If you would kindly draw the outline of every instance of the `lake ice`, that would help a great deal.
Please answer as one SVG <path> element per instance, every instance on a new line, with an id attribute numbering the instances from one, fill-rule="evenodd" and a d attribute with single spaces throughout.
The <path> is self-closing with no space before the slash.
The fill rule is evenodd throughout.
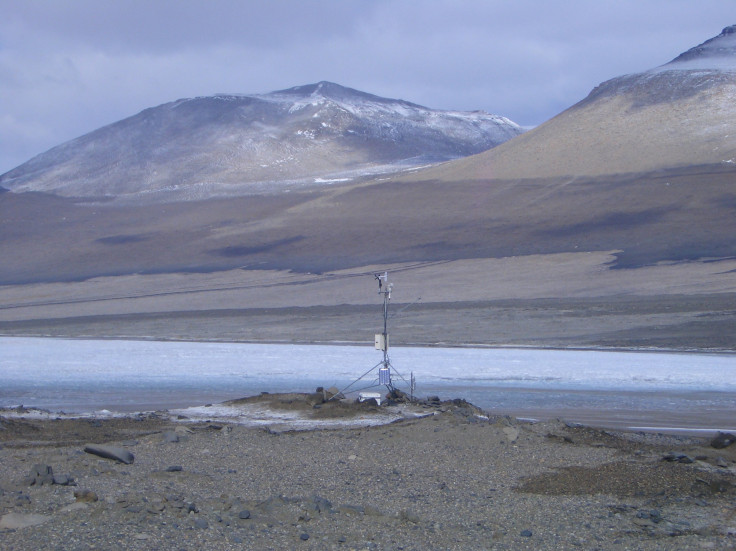
<path id="1" fill-rule="evenodd" d="M 343 388 L 381 361 L 382 353 L 369 346 L 307 345 L 99 340 L 0 337 L 0 407 L 21 405 L 70 412 L 88 412 L 102 409 L 124 412 L 193 406 L 267 392 L 312 391 L 318 386 Z M 444 399 L 460 397 L 486 409 L 523 415 L 526 410 L 538 416 L 540 411 L 587 412 L 630 411 L 641 413 L 630 421 L 647 424 L 647 413 L 668 414 L 680 425 L 689 417 L 711 417 L 714 422 L 736 426 L 736 355 L 676 353 L 482 348 L 441 348 L 393 347 L 390 353 L 396 387 L 402 388 L 401 374 L 408 380 L 411 372 L 417 378 L 417 396 L 436 394 Z M 373 375 L 354 387 L 366 386 L 377 378 Z"/>

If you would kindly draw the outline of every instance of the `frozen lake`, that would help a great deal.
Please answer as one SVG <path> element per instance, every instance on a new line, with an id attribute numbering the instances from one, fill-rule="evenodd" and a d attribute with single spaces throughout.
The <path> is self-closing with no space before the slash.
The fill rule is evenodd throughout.
<path id="1" fill-rule="evenodd" d="M 396 371 L 408 379 L 412 371 L 417 380 L 417 396 L 438 395 L 443 399 L 463 398 L 487 410 L 522 417 L 563 419 L 612 426 L 736 430 L 736 355 L 516 349 L 431 348 L 396 347 L 391 350 L 391 361 Z M 125 412 L 188 407 L 267 392 L 312 391 L 318 386 L 343 388 L 380 362 L 383 354 L 368 346 L 297 345 L 110 340 L 82 340 L 0 337 L 0 407 L 23 406 L 75 413 L 102 410 Z M 375 373 L 354 388 L 365 387 L 378 377 Z M 401 380 L 394 374 L 394 384 L 405 391 Z"/>

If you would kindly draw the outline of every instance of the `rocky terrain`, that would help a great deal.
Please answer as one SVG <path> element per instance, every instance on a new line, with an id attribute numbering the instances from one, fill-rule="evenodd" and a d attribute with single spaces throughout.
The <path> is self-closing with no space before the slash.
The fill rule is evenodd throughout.
<path id="1" fill-rule="evenodd" d="M 383 425 L 342 429 L 296 431 L 174 419 L 162 412 L 121 419 L 32 420 L 17 412 L 0 416 L 0 545 L 3 549 L 124 548 L 233 549 L 537 549 L 736 549 L 736 454 L 732 434 L 706 439 L 606 431 L 571 425 L 561 421 L 533 424 L 488 415 L 461 400 L 403 405 L 421 416 Z M 304 396 L 281 401 L 261 396 L 273 406 L 316 411 Z M 380 407 L 361 405 L 341 408 L 346 420 L 379 414 Z"/>

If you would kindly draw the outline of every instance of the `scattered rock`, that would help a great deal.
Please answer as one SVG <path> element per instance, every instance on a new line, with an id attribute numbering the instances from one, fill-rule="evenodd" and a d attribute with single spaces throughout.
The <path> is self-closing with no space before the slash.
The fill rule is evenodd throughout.
<path id="1" fill-rule="evenodd" d="M 127 464 L 132 464 L 134 461 L 134 455 L 126 449 L 114 446 L 105 445 L 87 444 L 84 449 L 85 452 L 105 458 L 110 459 Z"/>
<path id="2" fill-rule="evenodd" d="M 393 389 L 386 395 L 386 400 L 392 404 L 405 403 L 410 403 L 411 399 L 409 395 L 402 391 L 398 389 Z"/>
<path id="3" fill-rule="evenodd" d="M 333 386 L 323 391 L 325 401 L 332 399 L 340 400 L 346 398 L 340 391 L 337 387 Z"/>
<path id="4" fill-rule="evenodd" d="M 649 523 L 636 523 L 640 525 L 657 524 L 662 521 L 661 512 L 658 510 L 655 509 L 651 510 L 641 510 L 637 512 L 636 517 L 638 519 L 647 520 L 652 521 Z"/>
<path id="5" fill-rule="evenodd" d="M 319 513 L 332 512 L 332 503 L 325 498 L 316 495 L 312 497 L 312 502 L 313 510 Z"/>
<path id="6" fill-rule="evenodd" d="M 727 447 L 733 444 L 736 440 L 736 436 L 730 433 L 719 432 L 715 438 L 711 442 L 711 446 L 716 449 L 722 449 Z"/>
<path id="7" fill-rule="evenodd" d="M 57 485 L 74 485 L 74 479 L 70 476 L 65 474 L 59 475 L 54 475 L 52 467 L 48 465 L 39 464 L 35 464 L 32 468 L 28 476 L 24 477 L 24 483 L 30 486 L 39 486 L 56 484 Z"/>
<path id="8" fill-rule="evenodd" d="M 35 485 L 40 486 L 54 484 L 54 477 L 52 467 L 48 465 L 34 464 L 29 475 L 25 480 L 26 483 L 31 486 Z"/>
<path id="9" fill-rule="evenodd" d="M 306 395 L 306 402 L 309 406 L 322 405 L 325 401 L 324 397 L 322 392 L 317 392 Z"/>
<path id="10" fill-rule="evenodd" d="M 197 529 L 207 529 L 209 528 L 209 524 L 206 519 L 200 518 L 199 518 L 194 521 L 194 527 Z"/>
<path id="11" fill-rule="evenodd" d="M 402 509 L 399 513 L 398 517 L 401 521 L 405 522 L 409 522 L 415 524 L 419 524 L 421 521 L 419 517 L 413 511 Z"/>
<path id="12" fill-rule="evenodd" d="M 80 490 L 74 491 L 74 496 L 77 502 L 95 502 L 99 499 L 96 493 L 90 490 Z"/>
<path id="13" fill-rule="evenodd" d="M 162 440 L 167 443 L 178 443 L 180 439 L 178 434 L 174 431 L 165 431 L 162 435 Z"/>
<path id="14" fill-rule="evenodd" d="M 53 475 L 53 483 L 59 485 L 65 486 L 73 484 L 74 479 L 68 475 L 64 474 L 60 475 Z"/>
<path id="15" fill-rule="evenodd" d="M 519 430 L 513 427 L 504 427 L 502 430 L 509 442 L 511 443 L 515 442 L 518 438 L 519 434 Z"/>
<path id="16" fill-rule="evenodd" d="M 662 461 L 675 462 L 686 464 L 694 463 L 695 460 L 691 457 L 681 452 L 669 452 L 663 456 Z"/>
<path id="17" fill-rule="evenodd" d="M 249 510 L 246 509 L 242 510 L 238 513 L 238 518 L 243 520 L 250 519 L 251 517 L 251 513 Z"/>
<path id="18" fill-rule="evenodd" d="M 310 537 L 309 534 L 305 533 L 301 533 L 303 534 L 300 534 L 300 540 L 305 541 L 309 540 Z"/>

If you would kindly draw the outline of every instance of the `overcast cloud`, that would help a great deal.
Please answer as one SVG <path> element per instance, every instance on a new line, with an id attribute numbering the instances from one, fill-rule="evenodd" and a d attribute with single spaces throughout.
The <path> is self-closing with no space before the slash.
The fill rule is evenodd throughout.
<path id="1" fill-rule="evenodd" d="M 538 125 L 583 98 L 598 83 L 618 75 L 641 71 L 666 63 L 685 50 L 713 36 L 736 21 L 733 2 L 724 0 L 324 0 L 69 0 L 0 0 L 0 174 L 49 148 L 150 107 L 180 98 L 221 93 L 259 93 L 326 80 L 386 97 L 400 98 L 434 108 L 485 111 L 502 115 L 526 126 Z"/>

